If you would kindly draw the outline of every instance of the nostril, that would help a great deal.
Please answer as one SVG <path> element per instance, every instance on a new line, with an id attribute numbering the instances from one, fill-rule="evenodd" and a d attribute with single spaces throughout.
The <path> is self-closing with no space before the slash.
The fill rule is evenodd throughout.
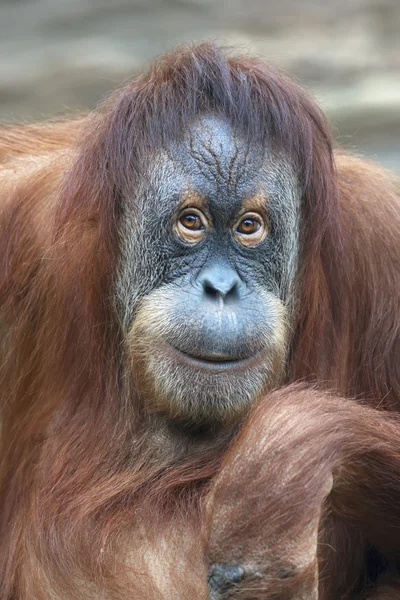
<path id="1" fill-rule="evenodd" d="M 226 300 L 235 298 L 239 295 L 240 280 L 236 270 L 229 265 L 214 264 L 201 272 L 198 280 L 202 287 L 205 297 L 212 300 Z"/>
<path id="2" fill-rule="evenodd" d="M 215 298 L 216 299 L 220 294 L 218 291 L 213 285 L 206 281 L 203 286 L 204 287 L 204 291 L 207 296 L 214 299 Z"/>
<path id="3" fill-rule="evenodd" d="M 223 299 L 235 297 L 237 295 L 238 285 L 237 281 L 227 281 L 211 282 L 208 280 L 203 281 L 203 288 L 205 293 L 208 298 L 214 299 L 223 298 Z"/>

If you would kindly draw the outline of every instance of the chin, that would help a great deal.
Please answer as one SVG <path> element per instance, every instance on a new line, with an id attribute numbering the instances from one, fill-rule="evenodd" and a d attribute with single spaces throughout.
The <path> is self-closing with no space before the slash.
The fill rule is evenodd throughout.
<path id="1" fill-rule="evenodd" d="M 232 424 L 241 420 L 255 401 L 264 393 L 278 384 L 283 371 L 284 359 L 284 348 L 265 349 L 254 356 L 245 359 L 229 360 L 206 360 L 187 355 L 166 344 L 159 343 L 145 359 L 146 382 L 151 382 L 151 391 L 146 400 L 146 406 L 153 412 L 163 413 L 169 418 L 196 424 Z"/>

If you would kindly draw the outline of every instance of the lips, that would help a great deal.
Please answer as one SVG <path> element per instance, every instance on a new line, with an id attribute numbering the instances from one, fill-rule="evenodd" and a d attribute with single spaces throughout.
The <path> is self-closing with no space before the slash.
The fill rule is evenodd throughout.
<path id="1" fill-rule="evenodd" d="M 237 368 L 247 368 L 259 360 L 260 353 L 246 357 L 237 357 L 225 354 L 217 353 L 213 353 L 197 355 L 190 354 L 168 344 L 169 350 L 179 362 L 184 363 L 199 368 L 205 368 L 211 370 L 220 371 Z"/>

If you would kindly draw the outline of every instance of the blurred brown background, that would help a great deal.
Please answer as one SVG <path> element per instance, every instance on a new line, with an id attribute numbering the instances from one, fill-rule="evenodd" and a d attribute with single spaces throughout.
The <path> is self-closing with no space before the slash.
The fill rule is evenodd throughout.
<path id="1" fill-rule="evenodd" d="M 352 151 L 375 157 L 388 167 L 400 171 L 400 0 L 0 0 L 0 119 L 10 121 L 40 119 L 65 112 L 91 108 L 106 94 L 123 80 L 139 70 L 153 57 L 183 41 L 210 38 L 225 44 L 239 45 L 243 50 L 263 55 L 293 74 L 315 95 L 328 114 L 340 141 Z"/>

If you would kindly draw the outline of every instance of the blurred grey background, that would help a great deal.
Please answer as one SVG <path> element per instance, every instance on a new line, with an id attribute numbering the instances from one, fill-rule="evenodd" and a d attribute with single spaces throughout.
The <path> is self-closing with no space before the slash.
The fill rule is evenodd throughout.
<path id="1" fill-rule="evenodd" d="M 400 172 L 400 0 L 0 0 L 0 121 L 29 121 L 93 107 L 105 94 L 148 64 L 150 59 L 183 41 L 210 39 L 261 55 L 274 62 L 295 76 L 315 95 L 330 117 L 336 136 L 351 151 L 377 158 L 383 164 Z"/>

